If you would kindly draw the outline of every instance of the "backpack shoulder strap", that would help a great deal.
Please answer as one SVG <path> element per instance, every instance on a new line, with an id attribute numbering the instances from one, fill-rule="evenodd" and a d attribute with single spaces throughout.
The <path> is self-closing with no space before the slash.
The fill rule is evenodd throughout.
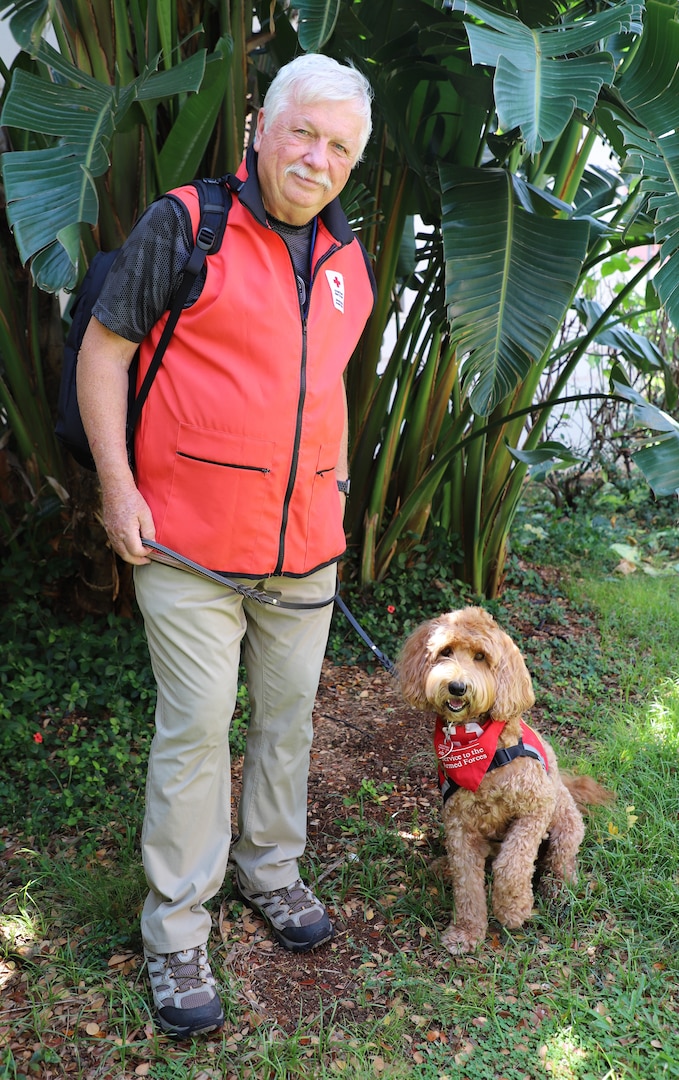
<path id="1" fill-rule="evenodd" d="M 218 179 L 204 178 L 193 181 L 193 185 L 196 189 L 198 195 L 200 208 L 200 220 L 196 242 L 196 246 L 202 238 L 202 244 L 209 242 L 208 253 L 215 253 L 220 250 L 231 202 L 231 194 L 232 188 L 229 182 L 231 178 L 228 174 Z"/>
<path id="2" fill-rule="evenodd" d="M 231 202 L 231 193 L 225 178 L 197 180 L 193 182 L 198 194 L 201 214 L 193 248 L 183 272 L 181 281 L 172 301 L 168 318 L 148 369 L 128 416 L 128 445 L 153 381 L 162 362 L 163 357 L 187 299 L 208 255 L 220 250 Z"/>

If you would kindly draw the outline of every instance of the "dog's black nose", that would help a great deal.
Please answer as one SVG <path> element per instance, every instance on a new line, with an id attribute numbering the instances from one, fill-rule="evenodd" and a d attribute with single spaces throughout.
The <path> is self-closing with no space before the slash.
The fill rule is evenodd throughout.
<path id="1" fill-rule="evenodd" d="M 454 681 L 448 684 L 448 688 L 449 694 L 453 697 L 463 697 L 466 691 L 466 683 Z"/>

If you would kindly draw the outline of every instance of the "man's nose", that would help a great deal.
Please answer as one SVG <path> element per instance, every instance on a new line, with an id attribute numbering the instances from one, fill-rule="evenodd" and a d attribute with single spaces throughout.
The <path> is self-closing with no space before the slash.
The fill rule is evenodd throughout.
<path id="1" fill-rule="evenodd" d="M 311 167 L 320 172 L 327 170 L 328 164 L 328 144 L 327 140 L 315 139 L 309 146 L 305 155 L 305 160 Z"/>

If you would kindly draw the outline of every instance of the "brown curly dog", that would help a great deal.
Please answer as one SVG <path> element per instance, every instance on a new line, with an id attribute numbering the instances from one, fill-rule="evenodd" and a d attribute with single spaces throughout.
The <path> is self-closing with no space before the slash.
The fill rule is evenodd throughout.
<path id="1" fill-rule="evenodd" d="M 535 703 L 531 679 L 519 649 L 484 609 L 471 607 L 440 616 L 421 625 L 405 642 L 397 666 L 403 696 L 411 706 L 436 713 L 435 746 L 444 801 L 443 818 L 448 865 L 453 887 L 456 917 L 442 936 L 444 944 L 453 955 L 472 951 L 485 936 L 488 922 L 485 880 L 486 859 L 493 858 L 492 907 L 494 916 L 507 928 L 518 928 L 532 915 L 534 870 L 540 854 L 541 888 L 551 893 L 559 883 L 576 879 L 576 856 L 585 832 L 580 807 L 607 802 L 612 796 L 591 778 L 560 775 L 553 748 L 524 723 L 521 714 Z"/>

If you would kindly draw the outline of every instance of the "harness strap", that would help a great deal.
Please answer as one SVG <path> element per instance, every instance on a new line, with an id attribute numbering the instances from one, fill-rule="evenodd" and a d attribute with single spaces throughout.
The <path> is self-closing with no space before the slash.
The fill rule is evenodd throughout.
<path id="1" fill-rule="evenodd" d="M 497 749 L 488 767 L 488 772 L 508 764 L 518 757 L 529 757 L 538 761 L 547 770 L 547 766 L 543 757 L 535 748 L 525 745 L 521 737 L 518 743 L 510 747 Z M 443 779 L 439 776 L 440 787 L 444 806 L 447 801 L 461 786 L 444 773 Z"/>

